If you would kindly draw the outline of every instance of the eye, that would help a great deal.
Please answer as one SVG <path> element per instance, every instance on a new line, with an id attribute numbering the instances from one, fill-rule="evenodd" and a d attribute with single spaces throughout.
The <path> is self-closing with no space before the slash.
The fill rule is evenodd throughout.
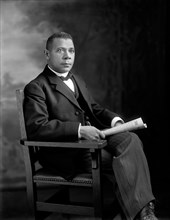
<path id="1" fill-rule="evenodd" d="M 69 52 L 73 54 L 74 52 L 75 54 L 75 52 L 74 48 L 70 48 L 72 49 L 69 49 Z"/>
<path id="2" fill-rule="evenodd" d="M 58 53 L 62 53 L 63 51 L 63 49 L 61 48 L 57 48 L 56 52 Z"/>

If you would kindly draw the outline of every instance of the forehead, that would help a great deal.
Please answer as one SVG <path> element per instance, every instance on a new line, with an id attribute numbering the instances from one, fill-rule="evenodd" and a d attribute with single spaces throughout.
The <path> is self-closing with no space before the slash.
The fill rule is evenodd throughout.
<path id="1" fill-rule="evenodd" d="M 52 48 L 56 48 L 60 47 L 67 48 L 74 48 L 74 45 L 72 40 L 70 39 L 56 38 L 55 38 L 52 43 Z"/>

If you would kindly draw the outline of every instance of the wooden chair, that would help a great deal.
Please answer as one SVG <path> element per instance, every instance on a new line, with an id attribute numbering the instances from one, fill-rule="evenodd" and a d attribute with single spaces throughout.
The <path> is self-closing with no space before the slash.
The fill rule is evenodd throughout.
<path id="1" fill-rule="evenodd" d="M 25 126 L 23 110 L 24 94 L 23 90 L 19 89 L 16 92 L 17 103 L 19 116 L 21 136 L 20 144 L 22 145 L 25 165 L 26 171 L 26 181 L 27 195 L 33 219 L 43 219 L 41 215 L 43 213 L 51 213 L 56 212 L 60 213 L 73 214 L 94 216 L 96 220 L 103 219 L 103 206 L 101 172 L 100 168 L 101 164 L 101 149 L 107 145 L 107 140 L 102 140 L 98 142 L 83 140 L 76 142 L 49 142 L 31 141 L 27 140 L 27 136 Z M 37 168 L 37 161 L 36 152 L 40 147 L 44 147 L 75 148 L 90 149 L 92 157 L 92 174 L 81 174 L 68 181 L 63 178 L 52 173 L 46 170 L 41 167 Z M 78 187 L 92 188 L 92 204 L 90 205 L 82 202 L 78 203 L 74 201 L 71 203 L 69 196 L 70 195 L 66 189 L 66 186 L 69 190 L 72 186 L 75 190 Z M 51 197 L 46 200 L 41 201 L 38 195 L 38 190 L 45 189 L 47 188 L 54 191 Z M 59 197 L 58 195 L 62 192 L 60 200 L 62 200 L 59 204 Z M 44 188 L 41 186 L 44 185 Z"/>

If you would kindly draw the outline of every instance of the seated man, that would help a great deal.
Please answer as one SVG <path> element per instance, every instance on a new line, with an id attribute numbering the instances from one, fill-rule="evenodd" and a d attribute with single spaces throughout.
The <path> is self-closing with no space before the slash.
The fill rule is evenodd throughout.
<path id="1" fill-rule="evenodd" d="M 72 141 L 80 139 L 97 140 L 106 138 L 108 143 L 107 147 L 102 151 L 103 171 L 109 167 L 112 171 L 110 182 L 113 176 L 116 181 L 116 197 L 120 205 L 126 219 L 157 220 L 154 214 L 154 198 L 152 191 L 150 180 L 150 176 L 147 161 L 143 151 L 142 144 L 137 135 L 130 132 L 126 132 L 113 135 L 106 137 L 101 130 L 107 128 L 120 125 L 123 121 L 116 113 L 104 108 L 94 101 L 88 91 L 84 81 L 77 76 L 72 74 L 70 71 L 73 65 L 75 57 L 75 50 L 72 37 L 68 33 L 61 32 L 54 34 L 48 38 L 46 45 L 45 53 L 47 64 L 44 70 L 37 77 L 27 84 L 24 91 L 25 93 L 24 114 L 25 112 L 26 127 L 29 140 L 48 141 Z M 47 167 L 63 176 L 64 178 L 69 179 L 73 177 L 80 169 L 87 172 L 91 172 L 91 157 L 89 151 L 85 150 L 71 149 L 52 149 L 46 148 L 40 150 L 39 159 L 42 166 Z"/>

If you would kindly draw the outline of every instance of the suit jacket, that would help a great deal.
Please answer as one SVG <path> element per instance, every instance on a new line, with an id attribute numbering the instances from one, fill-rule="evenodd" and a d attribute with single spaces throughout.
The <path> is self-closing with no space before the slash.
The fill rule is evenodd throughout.
<path id="1" fill-rule="evenodd" d="M 78 129 L 80 122 L 83 126 L 85 122 L 85 112 L 80 106 L 75 97 L 74 94 L 62 80 L 46 66 L 43 72 L 38 75 L 38 76 L 25 86 L 24 92 L 25 94 L 24 109 L 24 113 L 28 138 L 29 140 L 50 141 L 55 141 L 78 140 Z M 85 82 L 77 76 L 73 75 L 74 79 L 85 103 L 88 109 L 88 112 L 93 125 L 100 129 L 103 129 L 111 126 L 111 120 L 118 115 L 102 107 L 97 103 L 93 99 L 89 93 L 86 86 Z M 77 154 L 78 150 L 68 149 L 44 149 L 41 151 L 40 162 L 44 165 L 49 166 L 54 168 L 57 166 L 63 167 L 62 173 L 66 172 L 71 174 L 75 168 L 74 166 L 72 167 L 74 159 Z"/>

